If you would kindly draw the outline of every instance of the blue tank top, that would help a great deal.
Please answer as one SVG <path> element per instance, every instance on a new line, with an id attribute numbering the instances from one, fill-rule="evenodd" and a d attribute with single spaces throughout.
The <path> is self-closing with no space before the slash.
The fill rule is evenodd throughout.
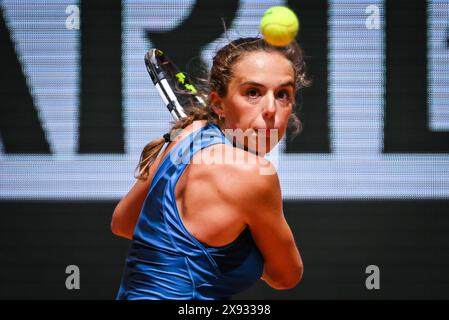
<path id="1" fill-rule="evenodd" d="M 193 155 L 200 150 L 209 146 L 220 143 L 232 145 L 217 125 L 211 123 L 193 132 L 180 141 L 162 161 L 155 173 L 137 223 L 127 258 L 117 299 L 170 299 L 174 300 L 187 299 L 203 300 L 226 299 L 249 288 L 261 277 L 263 269 L 263 258 L 252 237 L 248 227 L 231 243 L 222 247 L 211 247 L 197 240 L 184 226 L 177 208 L 174 190 L 177 182 Z"/>

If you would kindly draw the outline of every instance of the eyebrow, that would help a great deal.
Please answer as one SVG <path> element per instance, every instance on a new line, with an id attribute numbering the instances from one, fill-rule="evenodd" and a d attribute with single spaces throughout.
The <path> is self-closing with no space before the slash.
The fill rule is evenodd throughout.
<path id="1" fill-rule="evenodd" d="M 246 81 L 238 85 L 241 87 L 247 85 L 249 85 L 262 87 L 265 85 L 252 81 Z M 294 88 L 295 86 L 293 81 L 286 81 L 288 82 L 281 83 L 279 87 L 292 86 Z"/>

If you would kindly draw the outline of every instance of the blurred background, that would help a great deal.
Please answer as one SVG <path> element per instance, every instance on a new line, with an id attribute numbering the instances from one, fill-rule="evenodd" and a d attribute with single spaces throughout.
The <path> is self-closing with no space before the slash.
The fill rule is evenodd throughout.
<path id="1" fill-rule="evenodd" d="M 110 219 L 115 206 L 134 183 L 133 174 L 143 145 L 167 132 L 172 120 L 147 74 L 143 57 L 150 48 L 161 48 L 184 70 L 194 75 L 199 64 L 210 66 L 214 51 L 237 37 L 260 36 L 258 24 L 265 10 L 274 5 L 287 5 L 297 13 L 301 24 L 297 40 L 306 52 L 312 87 L 301 90 L 299 117 L 305 125 L 302 134 L 292 141 L 285 137 L 276 150 L 284 203 L 284 212 L 299 246 L 305 265 L 304 279 L 296 289 L 276 291 L 261 281 L 235 299 L 449 299 L 449 77 L 449 0 L 418 1 L 300 0 L 291 1 L 220 0 L 126 1 L 2 0 L 0 8 L 0 299 L 114 299 L 130 241 L 114 236 L 110 231 Z M 67 265 L 77 265 L 80 270 L 80 290 L 68 290 L 65 286 Z M 365 283 L 370 274 L 365 271 L 369 265 L 378 266 L 380 274 L 380 289 L 368 290 Z"/>

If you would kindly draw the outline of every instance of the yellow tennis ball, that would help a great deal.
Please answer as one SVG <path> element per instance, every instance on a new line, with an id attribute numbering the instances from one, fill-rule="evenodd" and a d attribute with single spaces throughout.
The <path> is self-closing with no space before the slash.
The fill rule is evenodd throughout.
<path id="1" fill-rule="evenodd" d="M 264 14 L 261 20 L 260 26 L 260 30 L 266 42 L 275 46 L 285 46 L 294 40 L 299 28 L 299 22 L 297 17 L 294 12 L 290 9 L 286 7 L 282 6 L 275 6 L 268 9 Z"/>

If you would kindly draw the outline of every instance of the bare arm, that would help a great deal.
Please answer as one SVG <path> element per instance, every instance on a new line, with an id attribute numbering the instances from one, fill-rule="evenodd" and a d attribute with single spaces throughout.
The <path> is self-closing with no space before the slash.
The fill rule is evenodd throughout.
<path id="1" fill-rule="evenodd" d="M 130 239 L 132 238 L 137 221 L 144 201 L 148 192 L 151 180 L 150 178 L 144 181 L 138 180 L 124 198 L 123 197 L 114 210 L 111 223 L 111 230 L 115 235 Z"/>
<path id="2" fill-rule="evenodd" d="M 193 128 L 186 129 L 186 127 L 183 132 L 178 134 L 178 135 L 175 139 L 175 143 L 170 143 L 162 149 L 154 162 L 150 165 L 148 179 L 144 181 L 138 179 L 137 181 L 125 197 L 121 199 L 121 200 L 116 207 L 113 214 L 111 224 L 111 230 L 114 234 L 128 239 L 132 239 L 135 227 L 144 202 L 149 190 L 153 176 L 158 167 L 160 162 L 173 147 L 177 141 L 182 140 Z"/>
<path id="3" fill-rule="evenodd" d="M 282 208 L 282 199 L 279 181 L 277 174 L 265 175 L 261 175 L 258 168 L 253 167 L 242 177 L 246 183 L 242 184 L 237 193 L 239 201 L 241 207 L 245 208 L 245 215 L 246 222 L 249 226 L 254 239 L 265 260 L 264 269 L 262 279 L 275 289 L 287 289 L 295 287 L 302 278 L 303 270 L 302 260 L 291 231 L 285 219 Z M 272 172 L 276 172 L 273 166 L 272 168 Z"/>
<path id="4" fill-rule="evenodd" d="M 123 237 L 131 240 L 144 202 L 150 187 L 154 173 L 158 166 L 161 158 L 169 148 L 167 148 L 160 153 L 154 162 L 150 165 L 148 177 L 145 181 L 141 180 L 137 180 L 136 182 L 127 194 L 119 202 L 114 210 L 111 222 L 111 229 L 112 233 L 118 236 Z"/>

